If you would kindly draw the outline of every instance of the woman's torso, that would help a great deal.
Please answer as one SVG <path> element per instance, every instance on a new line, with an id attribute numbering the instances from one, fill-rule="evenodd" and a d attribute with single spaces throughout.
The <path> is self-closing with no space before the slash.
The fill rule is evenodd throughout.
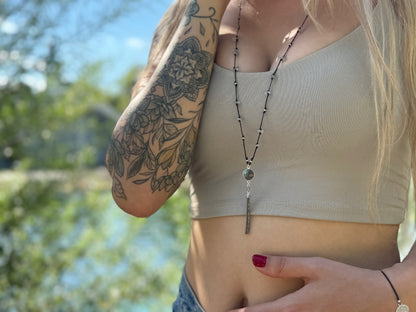
<path id="1" fill-rule="evenodd" d="M 367 224 L 321 221 L 280 217 L 257 216 L 253 219 L 252 228 L 249 235 L 244 235 L 243 230 L 245 219 L 242 215 L 216 218 L 196 220 L 192 222 L 191 242 L 185 268 L 186 275 L 201 304 L 207 312 L 218 312 L 225 311 L 235 308 L 274 300 L 299 288 L 303 285 L 301 280 L 289 279 L 274 279 L 263 275 L 256 270 L 251 261 L 252 254 L 261 254 L 295 256 L 320 256 L 365 268 L 380 269 L 388 267 L 399 261 L 399 255 L 397 245 L 397 226 L 391 225 L 372 226 Z"/>
<path id="2" fill-rule="evenodd" d="M 244 235 L 245 216 L 224 216 L 193 220 L 190 247 L 186 265 L 186 274 L 202 305 L 206 311 L 221 311 L 276 299 L 302 286 L 302 280 L 274 279 L 261 275 L 251 264 L 251 255 L 256 254 L 272 254 L 294 256 L 320 256 L 366 268 L 384 268 L 400 260 L 396 242 L 398 225 L 372 225 L 368 223 L 340 222 L 273 216 L 253 216 L 250 235 Z M 283 54 L 286 44 L 278 44 L 284 36 L 299 25 L 304 17 L 300 1 L 257 1 L 246 1 L 242 11 L 241 32 L 239 63 L 240 72 L 265 72 L 273 68 L 275 56 Z M 309 22 L 289 52 L 286 66 L 323 48 L 351 33 L 359 24 L 351 11 L 345 6 L 335 12 L 336 25 L 330 22 L 328 17 L 322 16 L 322 23 L 329 31 L 321 34 Z M 239 1 L 231 1 L 220 26 L 220 39 L 216 58 L 217 70 L 232 69 L 234 43 L 232 39 L 235 35 Z M 242 156 L 239 154 L 234 156 L 237 162 Z M 261 116 L 249 116 L 257 119 Z"/>

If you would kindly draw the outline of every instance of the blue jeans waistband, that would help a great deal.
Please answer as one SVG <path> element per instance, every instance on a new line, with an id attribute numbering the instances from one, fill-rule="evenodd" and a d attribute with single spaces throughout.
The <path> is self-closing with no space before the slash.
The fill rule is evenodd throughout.
<path id="1" fill-rule="evenodd" d="M 205 312 L 200 303 L 195 293 L 190 285 L 188 280 L 186 276 L 185 270 L 183 270 L 181 281 L 179 286 L 179 290 L 178 295 L 173 305 L 173 312 Z"/>

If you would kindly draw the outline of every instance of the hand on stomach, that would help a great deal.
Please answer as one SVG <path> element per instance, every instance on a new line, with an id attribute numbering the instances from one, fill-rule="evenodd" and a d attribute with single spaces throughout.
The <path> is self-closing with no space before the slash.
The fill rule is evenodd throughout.
<path id="1" fill-rule="evenodd" d="M 201 304 L 207 312 L 219 312 L 241 307 L 274 300 L 303 287 L 303 279 L 276 279 L 263 275 L 255 269 L 251 260 L 253 254 L 296 256 L 316 256 L 323 257 L 364 268 L 377 269 L 385 268 L 399 261 L 399 254 L 397 246 L 398 225 L 378 225 L 314 220 L 282 217 L 260 216 L 253 216 L 250 235 L 244 235 L 245 216 L 232 216 L 193 220 L 190 246 L 185 268 L 188 279 Z"/>

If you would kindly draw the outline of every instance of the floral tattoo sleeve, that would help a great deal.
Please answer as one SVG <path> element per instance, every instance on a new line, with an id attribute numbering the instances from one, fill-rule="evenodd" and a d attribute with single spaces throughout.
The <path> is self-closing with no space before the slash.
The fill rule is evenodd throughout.
<path id="1" fill-rule="evenodd" d="M 107 166 L 113 178 L 113 195 L 119 198 L 127 199 L 122 180 L 127 180 L 137 185 L 149 183 L 152 192 L 160 191 L 173 192 L 182 181 L 190 165 L 193 148 L 195 144 L 198 126 L 210 77 L 210 72 L 213 61 L 213 53 L 207 52 L 205 48 L 216 43 L 218 34 L 217 25 L 218 21 L 215 17 L 215 9 L 211 7 L 208 15 L 199 15 L 199 4 L 194 0 L 190 4 L 185 15 L 183 39 L 176 44 L 164 67 L 159 73 L 155 83 L 153 83 L 150 91 L 139 104 L 125 116 L 122 125 L 114 134 L 108 152 Z"/>

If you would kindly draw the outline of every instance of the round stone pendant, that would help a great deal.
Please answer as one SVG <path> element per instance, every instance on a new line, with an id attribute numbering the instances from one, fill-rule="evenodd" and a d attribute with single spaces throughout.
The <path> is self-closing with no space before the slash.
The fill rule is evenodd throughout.
<path id="1" fill-rule="evenodd" d="M 246 180 L 250 180 L 253 179 L 254 175 L 254 171 L 252 169 L 248 168 L 243 171 L 243 175 Z"/>
<path id="2" fill-rule="evenodd" d="M 396 310 L 396 312 L 409 312 L 409 310 L 408 306 L 403 304 L 399 304 L 399 305 Z"/>

